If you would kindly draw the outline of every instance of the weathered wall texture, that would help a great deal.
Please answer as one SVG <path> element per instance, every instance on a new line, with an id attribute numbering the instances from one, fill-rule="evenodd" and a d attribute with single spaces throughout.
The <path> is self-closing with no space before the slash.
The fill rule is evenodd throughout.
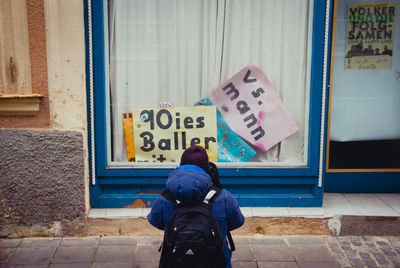
<path id="1" fill-rule="evenodd" d="M 29 38 L 31 71 L 32 93 L 37 93 L 43 95 L 43 97 L 40 103 L 40 112 L 36 115 L 0 115 L 0 127 L 5 128 L 49 128 L 50 126 L 49 99 L 47 77 L 48 76 L 47 69 L 46 33 L 45 29 L 44 2 L 36 0 L 27 0 L 26 2 L 28 26 Z"/>
<path id="2" fill-rule="evenodd" d="M 34 93 L 40 93 L 44 95 L 38 116 L 0 116 L 0 236 L 49 235 L 78 234 L 86 231 L 87 220 L 86 216 L 89 205 L 88 150 L 87 139 L 85 53 L 85 33 L 83 0 L 27 0 L 30 47 L 32 84 Z"/>
<path id="3" fill-rule="evenodd" d="M 83 2 L 82 0 L 45 0 L 45 11 L 47 39 L 48 72 L 50 104 L 50 114 L 53 128 L 58 129 L 63 129 L 85 131 L 87 127 L 86 114 L 86 86 L 85 63 L 85 36 Z"/>
<path id="4" fill-rule="evenodd" d="M 31 71 L 33 91 L 44 95 L 40 108 L 40 113 L 36 116 L 0 116 L 0 236 L 10 236 L 33 235 L 35 231 L 43 235 L 60 235 L 68 233 L 75 234 L 85 231 L 87 223 L 86 215 L 89 205 L 88 180 L 88 171 L 85 62 L 85 34 L 83 0 L 27 0 L 31 64 Z"/>
<path id="5" fill-rule="evenodd" d="M 89 183 L 88 166 L 87 123 L 86 88 L 85 59 L 85 38 L 84 9 L 83 0 L 44 0 L 44 5 L 47 37 L 48 81 L 51 124 L 53 129 L 64 130 L 73 130 L 82 132 L 83 138 L 83 144 L 85 159 L 85 200 L 86 208 L 89 209 L 89 192 L 88 187 Z"/>
<path id="6" fill-rule="evenodd" d="M 48 235 L 61 235 L 86 232 L 85 197 L 83 140 L 82 133 L 74 131 L 32 130 L 0 129 L 0 236 L 20 236 L 18 226 L 36 226 L 39 231 L 51 227 L 55 229 Z"/>

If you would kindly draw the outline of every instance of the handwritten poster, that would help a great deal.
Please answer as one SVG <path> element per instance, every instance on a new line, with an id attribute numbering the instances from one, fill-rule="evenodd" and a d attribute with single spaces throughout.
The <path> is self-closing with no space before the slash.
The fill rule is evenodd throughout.
<path id="1" fill-rule="evenodd" d="M 216 105 L 231 129 L 241 137 L 262 151 L 266 151 L 300 129 L 285 107 L 277 92 L 261 69 L 258 65 L 253 64 L 246 67 L 225 82 L 212 92 L 209 98 L 214 105 Z"/>
<path id="2" fill-rule="evenodd" d="M 216 110 L 216 106 L 202 106 L 198 107 L 181 107 L 133 109 L 133 122 L 136 158 L 135 162 L 175 162 L 179 163 L 183 151 L 192 145 L 198 144 L 205 148 L 208 154 L 210 161 L 217 161 L 217 131 Z"/>
<path id="3" fill-rule="evenodd" d="M 346 69 L 392 69 L 392 57 L 394 34 L 396 7 L 396 2 L 383 2 L 381 3 L 349 3 L 347 13 L 346 48 Z"/>

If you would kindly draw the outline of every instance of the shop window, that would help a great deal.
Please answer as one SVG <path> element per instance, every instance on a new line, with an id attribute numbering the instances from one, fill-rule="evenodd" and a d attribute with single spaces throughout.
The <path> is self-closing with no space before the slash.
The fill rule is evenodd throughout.
<path id="1" fill-rule="evenodd" d="M 307 167 L 308 152 L 310 55 L 311 33 L 310 18 L 312 3 L 304 0 L 282 0 L 258 1 L 228 0 L 224 1 L 208 0 L 105 0 L 105 6 L 109 8 L 105 20 L 106 55 L 107 119 L 107 158 L 109 166 L 135 166 L 170 165 L 179 160 L 179 153 L 175 157 L 166 157 L 170 149 L 181 151 L 195 142 L 208 148 L 207 143 L 217 146 L 218 150 L 208 149 L 213 160 L 223 166 L 248 167 Z M 253 128 L 250 132 L 256 141 L 265 135 L 279 136 L 284 125 L 291 130 L 277 138 L 270 146 L 252 141 L 234 127 L 236 118 L 228 118 L 223 106 L 218 106 L 214 92 L 219 88 L 228 93 L 226 98 L 235 99 L 236 86 L 228 80 L 239 72 L 244 83 L 260 82 L 263 73 L 268 80 L 264 81 L 270 91 L 260 86 L 250 89 L 254 97 L 264 94 L 263 99 L 255 103 L 258 113 L 245 115 L 252 108 L 249 103 L 236 101 L 233 105 L 243 117 L 237 117 L 238 124 Z M 277 113 L 268 110 L 263 102 L 272 101 L 277 107 Z M 276 121 L 261 129 L 263 116 Z M 217 105 L 218 113 L 211 119 L 209 106 Z M 164 137 L 161 129 L 174 128 L 169 136 Z M 143 132 L 138 127 L 152 123 L 149 131 Z M 181 133 L 187 131 L 200 137 L 183 137 Z M 203 122 L 206 122 L 205 136 L 200 133 Z M 206 105 L 198 110 L 191 110 L 195 104 Z M 234 138 L 225 144 L 227 136 Z M 239 87 L 238 94 L 244 89 Z M 198 126 L 197 130 L 188 131 Z"/>
<path id="2" fill-rule="evenodd" d="M 39 104 L 41 95 L 37 94 L 32 94 L 31 76 L 29 46 L 29 40 L 27 16 L 26 0 L 2 0 L 0 3 L 0 115 L 19 114 L 25 115 L 36 114 L 39 110 Z"/>
<path id="3" fill-rule="evenodd" d="M 331 96 L 330 126 L 328 160 L 328 170 L 334 171 L 340 169 L 346 170 L 353 169 L 400 169 L 400 159 L 399 155 L 400 145 L 400 32 L 399 9 L 400 1 L 348 1 L 336 1 L 336 8 L 335 39 Z"/>

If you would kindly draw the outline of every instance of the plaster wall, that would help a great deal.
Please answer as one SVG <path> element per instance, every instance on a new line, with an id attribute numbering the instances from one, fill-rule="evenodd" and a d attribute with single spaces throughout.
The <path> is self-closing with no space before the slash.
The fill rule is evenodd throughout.
<path id="1" fill-rule="evenodd" d="M 51 232 L 47 235 L 61 235 L 81 233 L 86 233 L 86 219 L 84 197 L 84 160 L 82 142 L 82 133 L 75 131 L 36 130 L 0 129 L 0 146 L 2 150 L 0 156 L 0 236 L 26 236 L 21 230 L 22 226 L 30 227 L 35 226 L 40 232 Z M 59 230 L 48 231 L 52 226 Z"/>
<path id="2" fill-rule="evenodd" d="M 32 81 L 33 91 L 42 90 L 43 99 L 38 116 L 0 116 L 0 237 L 5 236 L 10 237 L 32 235 L 59 235 L 85 233 L 89 203 L 88 148 L 87 131 L 85 59 L 85 33 L 83 0 L 26 0 L 28 14 Z"/>
<path id="3" fill-rule="evenodd" d="M 86 92 L 85 55 L 85 33 L 83 0 L 44 0 L 46 28 L 49 97 L 50 107 L 50 119 L 52 129 L 59 130 L 69 130 L 81 132 L 83 137 L 83 142 L 85 165 L 84 169 L 85 171 L 85 200 L 86 208 L 89 208 L 88 171 L 88 154 L 87 127 Z"/>
<path id="4" fill-rule="evenodd" d="M 84 12 L 82 0 L 45 0 L 45 12 L 47 43 L 48 71 L 50 106 L 50 112 L 52 127 L 54 129 L 86 131 L 86 99 L 85 52 Z"/>
<path id="5" fill-rule="evenodd" d="M 28 29 L 28 36 L 25 38 L 29 39 L 29 51 L 31 78 L 32 93 L 41 94 L 43 97 L 40 102 L 39 113 L 35 115 L 0 115 L 0 128 L 19 128 L 46 129 L 50 128 L 49 98 L 48 93 L 47 53 L 46 46 L 46 37 L 44 13 L 44 0 L 25 0 L 26 2 Z M 18 70 L 18 66 L 16 66 L 16 70 Z"/>

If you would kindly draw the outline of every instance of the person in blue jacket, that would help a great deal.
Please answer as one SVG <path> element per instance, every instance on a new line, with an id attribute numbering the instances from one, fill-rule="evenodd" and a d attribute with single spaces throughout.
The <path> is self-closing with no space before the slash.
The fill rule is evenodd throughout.
<path id="1" fill-rule="evenodd" d="M 211 177 L 206 172 L 211 168 L 208 160 L 208 156 L 204 148 L 197 145 L 189 147 L 182 155 L 180 165 L 170 174 L 166 183 L 166 187 L 171 191 L 175 198 L 186 204 L 196 204 L 202 201 L 201 198 L 208 188 L 213 185 Z M 211 208 L 211 212 L 217 219 L 220 225 L 223 237 L 223 241 L 225 245 L 225 253 L 226 267 L 231 267 L 231 257 L 232 253 L 228 245 L 227 236 L 227 232 L 238 228 L 244 224 L 244 217 L 241 212 L 236 199 L 227 190 L 223 189 L 214 201 Z M 159 229 L 164 230 L 171 216 L 175 210 L 174 203 L 168 200 L 161 195 L 153 202 L 151 211 L 147 217 L 150 224 Z"/>

